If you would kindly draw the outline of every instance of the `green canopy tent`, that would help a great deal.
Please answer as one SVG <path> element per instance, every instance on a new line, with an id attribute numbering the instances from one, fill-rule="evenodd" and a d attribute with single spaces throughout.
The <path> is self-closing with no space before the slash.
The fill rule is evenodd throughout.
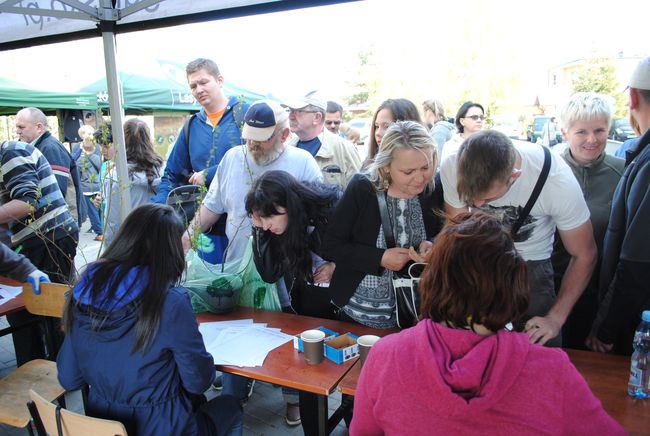
<path id="1" fill-rule="evenodd" d="M 31 89 L 24 85 L 14 81 L 4 78 L 0 78 L 0 115 L 14 115 L 20 108 L 27 107 L 37 107 L 46 112 L 50 112 L 60 109 L 73 109 L 96 110 L 98 106 L 95 95 L 90 92 L 59 92 L 35 89 Z"/>
<path id="2" fill-rule="evenodd" d="M 127 113 L 149 113 L 155 111 L 174 111 L 195 112 L 201 109 L 200 104 L 193 97 L 188 86 L 183 66 L 172 62 L 156 61 L 157 65 L 153 65 L 146 69 L 147 75 L 121 71 L 119 73 L 124 109 Z M 98 107 L 109 107 L 109 99 L 106 80 L 103 78 L 80 88 L 84 92 L 91 92 L 96 94 Z M 230 96 L 241 96 L 245 102 L 250 102 L 268 97 L 225 82 L 224 87 L 225 93 Z"/>

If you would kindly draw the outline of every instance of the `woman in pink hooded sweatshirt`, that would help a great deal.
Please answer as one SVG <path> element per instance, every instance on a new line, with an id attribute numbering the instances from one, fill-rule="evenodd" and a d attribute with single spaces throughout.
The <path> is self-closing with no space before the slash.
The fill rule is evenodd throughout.
<path id="1" fill-rule="evenodd" d="M 527 434 L 626 434 L 621 426 L 607 414 L 563 351 L 531 344 L 526 334 L 507 331 L 504 327 L 524 314 L 529 303 L 525 262 L 515 249 L 511 236 L 498 220 L 482 212 L 461 215 L 441 231 L 427 260 L 428 266 L 420 283 L 422 320 L 414 327 L 381 339 L 372 349 L 366 361 L 357 386 L 351 435 L 480 434 L 516 435 Z"/>

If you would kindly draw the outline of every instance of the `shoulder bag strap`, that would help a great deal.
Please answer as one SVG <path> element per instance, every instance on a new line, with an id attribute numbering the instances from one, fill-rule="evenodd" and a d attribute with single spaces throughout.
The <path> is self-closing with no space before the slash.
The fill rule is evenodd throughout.
<path id="1" fill-rule="evenodd" d="M 392 225 L 390 219 L 386 199 L 386 193 L 382 191 L 377 191 L 376 194 L 378 202 L 382 225 L 386 243 L 387 248 L 395 248 L 395 239 L 393 233 Z"/>
<path id="2" fill-rule="evenodd" d="M 529 214 L 538 198 L 549 174 L 551 163 L 551 156 L 550 151 L 546 146 L 542 146 L 544 153 L 544 163 L 538 179 L 529 199 L 523 209 L 520 210 L 517 221 L 513 225 L 511 229 L 511 235 L 514 237 L 522 226 L 524 221 Z"/>

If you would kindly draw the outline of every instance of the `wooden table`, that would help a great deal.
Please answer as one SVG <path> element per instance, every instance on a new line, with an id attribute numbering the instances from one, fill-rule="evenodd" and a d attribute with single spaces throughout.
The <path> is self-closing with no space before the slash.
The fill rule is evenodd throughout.
<path id="1" fill-rule="evenodd" d="M 627 387 L 630 371 L 630 357 L 569 349 L 565 349 L 571 361 L 585 379 L 595 396 L 599 398 L 606 412 L 619 422 L 630 435 L 650 434 L 650 402 L 632 398 L 627 395 Z"/>
<path id="2" fill-rule="evenodd" d="M 630 364 L 630 357 L 606 354 L 578 350 L 564 349 L 571 361 L 587 382 L 593 393 L 601 402 L 606 412 L 620 423 L 630 435 L 650 434 L 650 402 L 631 398 L 626 393 L 629 376 Z M 355 365 L 339 383 L 338 390 L 347 395 L 355 395 L 358 378 L 361 372 L 359 366 Z"/>
<path id="3" fill-rule="evenodd" d="M 261 367 L 216 366 L 220 371 L 267 382 L 282 386 L 313 393 L 318 395 L 319 414 L 318 418 L 319 426 L 319 434 L 328 434 L 327 397 L 334 391 L 348 371 L 355 366 L 356 358 L 338 365 L 326 358 L 319 365 L 308 365 L 305 361 L 303 354 L 294 348 L 291 341 L 271 351 Z M 206 313 L 197 314 L 198 323 L 252 318 L 256 322 L 267 323 L 269 327 L 279 328 L 286 334 L 295 335 L 312 328 L 323 326 L 341 334 L 351 332 L 356 335 L 372 334 L 382 336 L 387 334 L 391 331 L 373 329 L 365 326 L 338 321 L 246 308 L 238 308 L 233 312 L 222 315 L 218 315 Z"/>

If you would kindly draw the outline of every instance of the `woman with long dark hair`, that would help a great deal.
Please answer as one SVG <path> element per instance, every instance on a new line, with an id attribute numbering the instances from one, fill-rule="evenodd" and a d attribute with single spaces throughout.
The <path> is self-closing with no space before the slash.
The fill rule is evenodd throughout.
<path id="1" fill-rule="evenodd" d="M 133 118 L 124 123 L 124 131 L 129 180 L 123 189 L 129 189 L 132 208 L 149 203 L 151 198 L 156 192 L 161 179 L 163 159 L 155 150 L 153 145 L 148 127 L 145 122 L 137 118 Z M 120 186 L 114 166 L 110 166 L 103 183 L 102 194 L 106 201 L 105 208 L 104 235 L 105 243 L 109 245 L 120 224 L 120 211 L 122 207 L 120 199 Z"/>
<path id="2" fill-rule="evenodd" d="M 87 409 L 89 415 L 123 422 L 129 434 L 218 434 L 241 434 L 241 408 L 235 397 L 221 396 L 201 405 L 197 411 L 192 410 L 203 393 L 209 388 L 215 376 L 213 357 L 207 353 L 187 295 L 182 289 L 176 288 L 185 267 L 181 238 L 185 226 L 170 206 L 149 204 L 134 209 L 122 225 L 113 242 L 96 262 L 89 265 L 74 288 L 64 310 L 63 323 L 66 336 L 57 358 L 59 383 L 68 391 L 89 386 Z"/>
<path id="3" fill-rule="evenodd" d="M 302 183 L 285 171 L 268 171 L 255 181 L 245 200 L 246 211 L 252 218 L 254 239 L 253 244 L 254 260 L 259 273 L 266 282 L 286 286 L 291 299 L 291 309 L 301 315 L 333 319 L 335 314 L 328 290 L 329 283 L 336 267 L 335 263 L 324 260 L 321 256 L 321 240 L 328 224 L 330 214 L 338 199 L 340 192 L 336 186 Z M 294 390 L 283 390 L 287 402 L 286 421 L 291 425 L 302 423 L 305 434 L 317 434 L 317 397 L 313 394 L 299 391 L 299 417 Z"/>
<path id="4" fill-rule="evenodd" d="M 374 114 L 370 129 L 367 148 L 367 155 L 362 168 L 367 168 L 378 152 L 387 129 L 396 121 L 413 121 L 422 124 L 422 121 L 416 105 L 410 100 L 401 98 L 395 99 L 387 99 L 381 103 Z"/>
<path id="5" fill-rule="evenodd" d="M 321 285 L 329 283 L 336 265 L 319 257 L 321 240 L 326 228 L 330 214 L 338 199 L 339 191 L 335 186 L 302 183 L 285 171 L 268 171 L 255 181 L 245 200 L 246 211 L 251 215 L 254 228 L 254 257 L 258 270 L 265 281 L 272 283 L 283 277 L 290 295 L 293 309 L 298 313 L 303 315 L 330 318 L 334 315 L 327 289 Z"/>

